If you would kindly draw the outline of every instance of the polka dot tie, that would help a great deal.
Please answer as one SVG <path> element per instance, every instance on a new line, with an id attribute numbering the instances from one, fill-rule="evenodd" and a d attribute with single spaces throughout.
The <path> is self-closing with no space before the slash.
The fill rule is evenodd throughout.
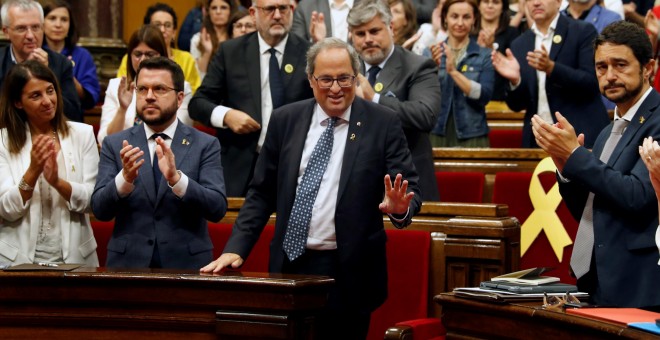
<path id="1" fill-rule="evenodd" d="M 284 239 L 283 246 L 285 252 L 290 261 L 294 260 L 304 253 L 309 229 L 309 225 L 312 215 L 312 211 L 322 178 L 327 166 L 332 151 L 334 135 L 333 134 L 337 118 L 333 117 L 328 119 L 328 125 L 314 148 L 301 182 L 297 190 L 290 218 Z"/>

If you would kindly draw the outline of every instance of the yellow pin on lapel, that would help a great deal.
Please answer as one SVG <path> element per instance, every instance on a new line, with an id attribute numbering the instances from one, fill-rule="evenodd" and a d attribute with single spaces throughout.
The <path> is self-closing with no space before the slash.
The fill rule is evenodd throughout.
<path id="1" fill-rule="evenodd" d="M 562 42 L 562 38 L 559 34 L 553 36 L 553 42 L 556 44 L 558 44 Z"/>
<path id="2" fill-rule="evenodd" d="M 285 72 L 289 74 L 293 72 L 294 71 L 294 67 L 290 64 L 286 64 L 284 68 Z"/>
<path id="3" fill-rule="evenodd" d="M 356 139 L 356 136 L 353 132 L 350 137 L 350 140 L 353 141 Z"/>
<path id="4" fill-rule="evenodd" d="M 382 91 L 383 87 L 383 84 L 379 82 L 375 84 L 374 89 L 377 93 L 378 92 Z"/>
<path id="5" fill-rule="evenodd" d="M 467 65 L 463 65 L 461 69 L 461 73 L 462 71 L 463 73 L 467 71 L 468 66 Z"/>
<path id="6" fill-rule="evenodd" d="M 645 122 L 645 117 L 641 116 L 639 118 L 639 123 L 642 124 Z"/>
<path id="7" fill-rule="evenodd" d="M 186 139 L 184 138 L 182 141 L 182 145 L 188 145 L 191 143 Z"/>

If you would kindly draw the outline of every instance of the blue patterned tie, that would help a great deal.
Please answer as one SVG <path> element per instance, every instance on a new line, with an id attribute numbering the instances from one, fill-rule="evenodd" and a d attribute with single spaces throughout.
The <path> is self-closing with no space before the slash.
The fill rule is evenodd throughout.
<path id="1" fill-rule="evenodd" d="M 273 109 L 276 109 L 284 104 L 284 83 L 276 55 L 277 52 L 273 47 L 268 50 L 271 54 L 269 65 L 269 81 L 272 101 Z"/>
<path id="2" fill-rule="evenodd" d="M 154 182 L 156 190 L 157 193 L 162 176 L 162 174 L 158 165 L 158 161 L 156 153 L 156 148 L 154 145 L 154 151 L 152 159 L 153 163 L 152 163 Z M 154 140 L 155 141 L 157 137 L 161 137 L 163 140 L 167 140 L 169 138 L 166 134 L 162 133 L 155 133 L 149 138 Z"/>
<path id="3" fill-rule="evenodd" d="M 304 253 L 309 229 L 309 225 L 312 215 L 312 210 L 320 185 L 322 178 L 327 166 L 332 151 L 334 136 L 334 126 L 338 118 L 334 117 L 328 119 L 328 124 L 313 150 L 301 182 L 297 190 L 287 229 L 283 243 L 284 250 L 291 262 Z"/>

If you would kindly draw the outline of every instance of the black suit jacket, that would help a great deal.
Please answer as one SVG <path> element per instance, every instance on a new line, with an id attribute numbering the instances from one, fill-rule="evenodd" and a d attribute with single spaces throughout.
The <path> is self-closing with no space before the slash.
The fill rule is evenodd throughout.
<path id="1" fill-rule="evenodd" d="M 599 159 L 612 128 L 612 123 L 602 131 L 596 141 L 592 152 L 583 147 L 578 148 L 567 161 L 561 174 L 571 180 L 567 184 L 559 180 L 560 192 L 570 211 L 578 222 L 581 218 L 589 192 L 593 192 L 594 257 L 598 283 L 600 288 L 599 294 L 595 295 L 597 304 L 624 307 L 660 306 L 660 290 L 658 284 L 660 277 L 659 255 L 655 242 L 655 234 L 658 227 L 658 215 L 656 195 L 650 181 L 648 170 L 639 156 L 638 148 L 646 137 L 660 138 L 660 95 L 653 88 L 626 129 L 607 163 L 603 163 Z"/>
<path id="2" fill-rule="evenodd" d="M 440 84 L 437 77 L 438 70 L 436 64 L 430 59 L 419 56 L 400 47 L 395 44 L 394 51 L 378 75 L 377 82 L 383 85 L 380 95 L 379 103 L 392 109 L 397 113 L 401 121 L 407 141 L 413 157 L 413 161 L 420 178 L 419 184 L 423 201 L 440 201 L 435 174 L 432 150 L 429 134 L 435 125 L 441 108 L 441 101 Z"/>
<path id="3" fill-rule="evenodd" d="M 83 122 L 83 112 L 81 108 L 79 98 L 73 80 L 73 69 L 71 61 L 62 55 L 46 48 L 44 49 L 48 55 L 48 66 L 55 75 L 59 82 L 61 88 L 64 107 L 64 112 L 68 119 L 79 122 Z M 14 63 L 11 57 L 10 44 L 0 48 L 0 84 L 4 84 L 5 77 L 9 70 L 13 67 Z"/>
<path id="4" fill-rule="evenodd" d="M 345 307 L 371 311 L 378 307 L 387 297 L 387 279 L 385 245 L 386 241 L 382 213 L 378 207 L 384 195 L 383 177 L 387 174 L 393 176 L 400 172 L 409 182 L 408 190 L 416 192 L 407 218 L 399 227 L 406 226 L 421 207 L 417 182 L 418 178 L 398 118 L 394 112 L 380 105 L 356 98 L 352 107 L 338 190 L 337 205 L 334 217 L 339 258 L 338 273 L 336 279 L 341 297 L 340 303 Z M 224 252 L 236 253 L 246 259 L 271 214 L 274 210 L 277 214 L 275 233 L 271 245 L 269 271 L 281 272 L 286 259 L 282 244 L 296 193 L 299 168 L 303 149 L 313 113 L 316 100 L 306 100 L 277 109 L 271 119 L 266 140 L 261 151 L 247 196 Z"/>
<path id="5" fill-rule="evenodd" d="M 554 36 L 549 58 L 555 62 L 554 71 L 546 78 L 546 91 L 551 114 L 555 120 L 554 114 L 557 110 L 568 119 L 574 127 L 577 133 L 585 133 L 585 146 L 591 148 L 599 133 L 610 121 L 602 101 L 595 72 L 593 42 L 597 34 L 592 24 L 576 20 L 560 15 Z M 515 111 L 526 110 L 523 129 L 523 142 L 522 147 L 537 147 L 531 128 L 531 117 L 537 113 L 539 88 L 536 72 L 527 62 L 526 58 L 527 52 L 534 51 L 535 41 L 535 36 L 531 28 L 512 42 L 511 49 L 520 65 L 521 83 L 514 91 L 508 93 L 506 101 L 509 107 Z"/>
<path id="6" fill-rule="evenodd" d="M 215 54 L 202 84 L 189 103 L 189 113 L 192 118 L 206 125 L 211 126 L 210 120 L 213 109 L 218 105 L 222 105 L 245 112 L 262 125 L 261 99 L 261 86 L 258 37 L 256 32 L 223 43 Z M 222 146 L 222 157 L 224 172 L 227 179 L 227 195 L 231 197 L 245 195 L 257 154 L 256 152 L 260 131 L 247 134 L 236 134 L 227 128 L 217 130 L 217 135 Z M 305 73 L 306 60 L 305 55 L 310 44 L 295 35 L 289 33 L 281 68 L 286 69 L 288 64 L 292 66 L 293 72 L 281 71 L 284 76 L 285 94 L 285 104 L 313 97 L 313 94 Z"/>

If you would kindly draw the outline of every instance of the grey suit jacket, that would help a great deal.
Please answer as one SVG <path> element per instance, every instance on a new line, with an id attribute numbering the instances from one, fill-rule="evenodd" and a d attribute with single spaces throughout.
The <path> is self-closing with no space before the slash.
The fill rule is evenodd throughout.
<path id="1" fill-rule="evenodd" d="M 209 66 L 208 72 L 201 85 L 189 103 L 189 113 L 192 118 L 210 127 L 210 120 L 213 109 L 219 104 L 248 113 L 258 123 L 262 124 L 260 62 L 258 37 L 256 32 L 222 43 Z M 256 131 L 248 134 L 237 134 L 227 129 L 217 129 L 217 136 L 222 146 L 222 159 L 227 185 L 227 195 L 231 197 L 245 195 L 252 173 L 252 169 L 257 156 L 256 152 L 260 131 Z M 289 34 L 282 62 L 285 90 L 285 104 L 309 98 L 313 96 L 305 71 L 306 61 L 304 56 L 310 44 L 295 35 Z M 287 65 L 291 66 L 292 72 L 286 71 Z"/>
<path id="2" fill-rule="evenodd" d="M 151 261 L 155 241 L 157 241 L 163 268 L 198 269 L 212 261 L 213 245 L 209 237 L 206 220 L 218 221 L 224 216 L 227 207 L 220 155 L 220 146 L 217 139 L 179 122 L 170 146 L 176 158 L 176 167 L 190 179 L 185 195 L 180 198 L 176 197 L 163 177 L 156 193 L 153 175 L 151 156 L 148 151 L 147 140 L 143 126 L 136 126 L 105 138 L 102 147 L 97 180 L 92 197 L 92 208 L 96 218 L 103 221 L 115 219 L 114 231 L 108 245 L 107 267 L 148 267 Z M 115 176 L 122 171 L 122 161 L 119 155 L 123 140 L 145 151 L 144 162 L 134 183 L 135 189 L 125 198 L 118 197 Z"/>
<path id="3" fill-rule="evenodd" d="M 440 111 L 441 101 L 440 85 L 437 76 L 437 66 L 432 60 L 415 54 L 395 45 L 394 51 L 378 75 L 376 84 L 382 84 L 382 90 L 378 91 L 380 95 L 379 103 L 394 110 L 400 118 L 413 159 L 414 164 L 420 177 L 419 184 L 423 201 L 440 201 L 436 181 L 431 144 L 429 138 L 429 133 L 435 125 Z"/>

